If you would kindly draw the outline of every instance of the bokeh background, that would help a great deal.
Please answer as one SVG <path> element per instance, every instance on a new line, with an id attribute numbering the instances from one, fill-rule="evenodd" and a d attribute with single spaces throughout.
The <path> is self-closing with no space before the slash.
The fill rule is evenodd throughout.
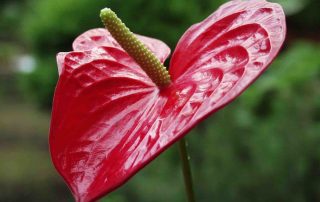
<path id="1" fill-rule="evenodd" d="M 271 202 L 311 202 L 320 201 L 320 23 L 320 0 L 273 0 L 282 4 L 286 10 L 288 25 L 288 36 L 282 52 L 267 72 L 237 100 L 196 127 L 188 137 L 196 195 L 199 202 Z M 58 77 L 55 59 L 56 52 L 71 50 L 72 40 L 81 33 L 91 28 L 102 26 L 99 17 L 99 10 L 106 6 L 111 7 L 134 32 L 164 40 L 173 50 L 179 38 L 189 26 L 203 19 L 226 0 L 135 0 L 131 1 L 117 0 L 1 0 L 0 13 L 0 202 L 28 201 L 33 202 L 68 202 L 74 201 L 67 188 L 52 166 L 48 150 L 48 132 L 53 91 Z M 143 201 L 147 202 L 186 201 L 177 148 L 173 146 L 140 172 L 125 185 L 101 201 L 108 202 L 122 202 Z"/>

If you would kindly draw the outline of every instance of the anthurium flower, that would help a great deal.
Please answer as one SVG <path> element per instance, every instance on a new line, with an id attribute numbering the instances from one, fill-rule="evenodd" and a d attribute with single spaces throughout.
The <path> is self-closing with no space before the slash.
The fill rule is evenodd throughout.
<path id="1" fill-rule="evenodd" d="M 54 165 L 67 183 L 78 202 L 90 202 L 99 198 L 120 186 L 162 152 L 187 134 L 199 122 L 228 104 L 244 91 L 265 70 L 278 53 L 284 41 L 286 32 L 285 17 L 282 9 L 279 5 L 262 0 L 241 1 L 235 0 L 222 5 L 218 10 L 203 21 L 190 27 L 179 41 L 172 57 L 168 74 L 162 64 L 170 54 L 170 49 L 162 41 L 138 35 L 117 34 L 115 30 L 120 30 L 111 26 L 123 26 L 111 18 L 111 22 L 106 23 L 108 9 L 102 11 L 102 17 L 109 30 L 100 28 L 87 31 L 76 39 L 73 44 L 74 51 L 57 55 L 58 68 L 60 77 L 55 91 L 50 132 L 50 149 Z M 132 44 L 127 41 L 128 37 L 138 38 Z M 141 41 L 145 46 L 136 45 L 136 41 Z"/>

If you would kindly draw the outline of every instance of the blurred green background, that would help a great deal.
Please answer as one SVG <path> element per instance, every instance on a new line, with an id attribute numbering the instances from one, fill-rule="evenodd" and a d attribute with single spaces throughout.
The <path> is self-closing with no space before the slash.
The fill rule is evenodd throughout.
<path id="1" fill-rule="evenodd" d="M 320 25 L 320 0 L 273 0 L 285 6 L 288 23 L 288 34 L 286 43 L 280 55 L 266 73 L 238 99 L 227 107 L 202 123 L 188 135 L 196 195 L 199 202 L 271 202 L 311 202 L 320 201 Z M 58 77 L 55 60 L 56 53 L 62 51 L 70 51 L 72 42 L 75 37 L 88 29 L 101 26 L 99 15 L 100 9 L 107 6 L 112 8 L 134 32 L 163 40 L 173 49 L 179 38 L 190 25 L 204 19 L 226 0 L 137 0 L 133 1 L 111 0 L 66 0 L 62 1 L 48 0 L 2 0 L 0 10 L 0 202 L 28 201 L 33 202 L 65 202 L 73 200 L 67 188 L 52 166 L 48 150 L 48 132 L 53 91 Z M 125 185 L 101 201 L 108 202 L 120 202 L 143 201 L 147 202 L 186 201 L 177 148 L 172 147 L 140 172 Z"/>

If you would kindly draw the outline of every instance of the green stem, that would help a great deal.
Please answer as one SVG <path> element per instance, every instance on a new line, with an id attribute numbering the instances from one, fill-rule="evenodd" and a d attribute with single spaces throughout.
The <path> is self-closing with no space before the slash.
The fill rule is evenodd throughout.
<path id="1" fill-rule="evenodd" d="M 188 202 L 195 202 L 195 197 L 193 187 L 192 176 L 190 164 L 190 158 L 187 151 L 187 144 L 185 139 L 181 139 L 178 144 L 179 144 L 180 158 L 181 158 L 183 175 L 184 176 L 185 188 L 187 194 Z"/>

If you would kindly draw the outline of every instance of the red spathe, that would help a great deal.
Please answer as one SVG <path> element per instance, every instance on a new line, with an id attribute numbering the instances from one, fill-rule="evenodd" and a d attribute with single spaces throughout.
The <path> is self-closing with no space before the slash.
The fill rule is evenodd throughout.
<path id="1" fill-rule="evenodd" d="M 98 199 L 121 185 L 167 148 L 187 134 L 197 123 L 235 99 L 263 72 L 276 56 L 284 42 L 286 30 L 285 17 L 282 9 L 279 5 L 262 0 L 236 1 L 226 3 L 204 21 L 194 25 L 182 36 L 172 57 L 169 70 L 173 82 L 168 87 L 159 89 L 139 66 L 118 44 L 105 29 L 95 29 L 87 31 L 76 39 L 73 45 L 74 51 L 67 53 L 59 53 L 57 57 L 60 78 L 55 91 L 50 132 L 50 149 L 53 163 L 68 184 L 78 202 L 89 202 Z M 137 36 L 163 63 L 171 50 L 161 41 L 141 36 Z"/>

